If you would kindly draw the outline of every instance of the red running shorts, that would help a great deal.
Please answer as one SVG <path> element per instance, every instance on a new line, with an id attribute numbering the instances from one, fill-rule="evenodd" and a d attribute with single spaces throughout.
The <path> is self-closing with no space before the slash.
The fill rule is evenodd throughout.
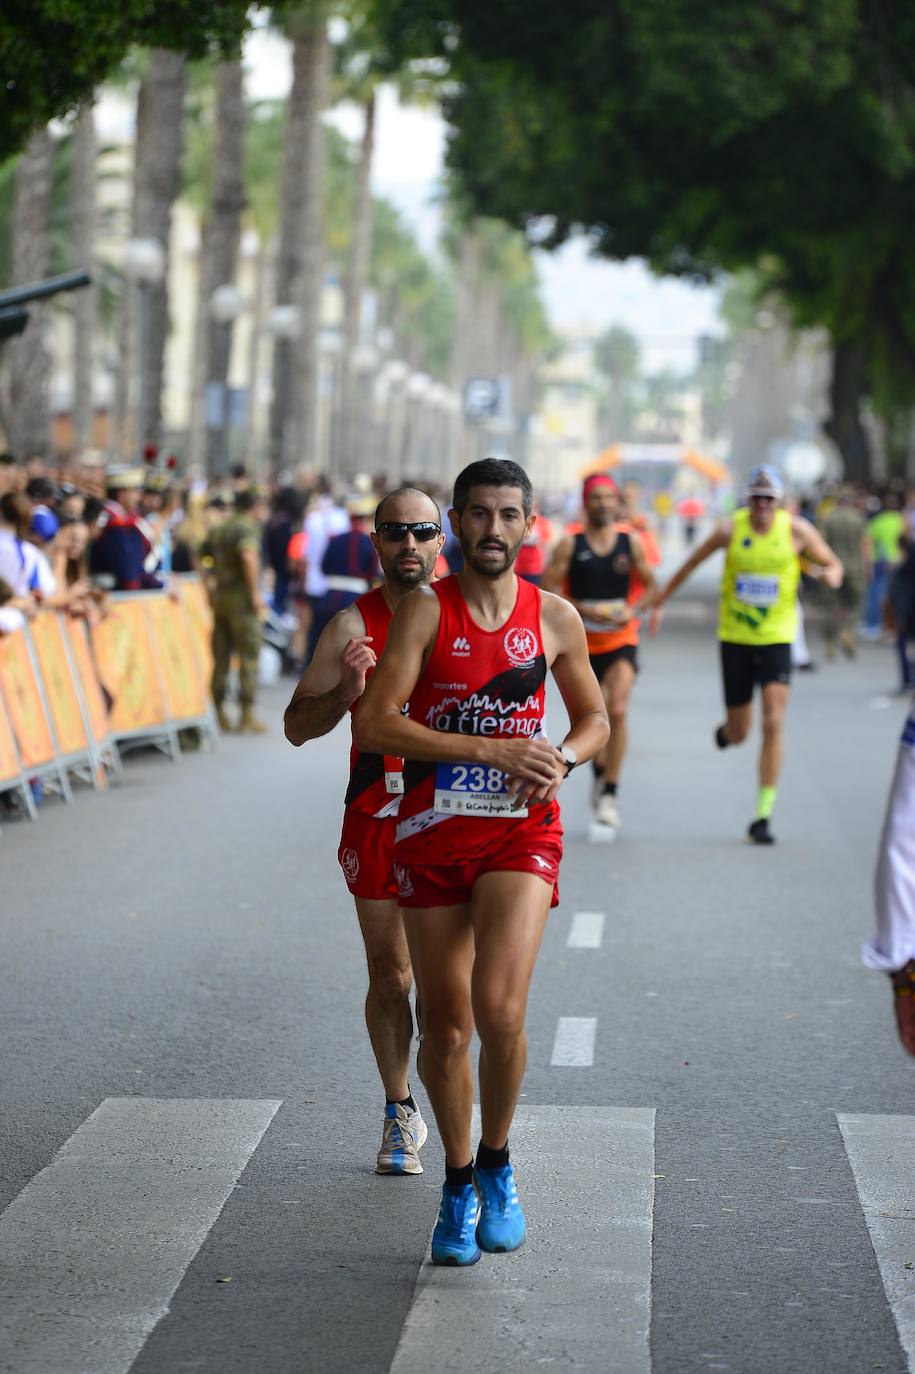
<path id="1" fill-rule="evenodd" d="M 338 859 L 350 893 L 355 897 L 378 901 L 398 899 L 398 888 L 394 873 L 394 853 L 396 817 L 379 818 L 346 808 L 338 853 Z"/>
<path id="2" fill-rule="evenodd" d="M 559 905 L 558 873 L 563 851 L 561 826 L 558 820 L 546 830 L 542 824 L 528 825 L 524 820 L 507 824 L 497 821 L 474 820 L 467 822 L 449 819 L 442 824 L 468 826 L 467 857 L 441 865 L 413 862 L 397 849 L 395 867 L 400 907 L 410 909 L 454 906 L 470 903 L 474 883 L 485 873 L 510 871 L 535 874 L 553 887 L 550 909 Z"/>

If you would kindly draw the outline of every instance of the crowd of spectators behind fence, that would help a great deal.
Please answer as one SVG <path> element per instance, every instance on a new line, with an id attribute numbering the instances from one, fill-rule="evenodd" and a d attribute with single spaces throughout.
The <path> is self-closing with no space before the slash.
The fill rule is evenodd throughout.
<path id="1" fill-rule="evenodd" d="M 0 633 L 10 633 L 44 605 L 91 619 L 103 615 L 109 592 L 166 587 L 172 573 L 208 572 L 201 550 L 210 532 L 232 512 L 238 491 L 252 489 L 251 477 L 241 466 L 211 485 L 180 480 L 171 461 L 150 450 L 145 468 L 107 467 L 89 459 L 57 468 L 36 457 L 22 462 L 9 453 L 0 454 Z M 854 657 L 861 641 L 880 641 L 896 646 L 900 690 L 915 686 L 915 488 L 896 481 L 877 488 L 832 485 L 804 495 L 797 502 L 800 513 L 814 522 L 842 559 L 847 573 L 843 590 L 834 594 L 807 580 L 806 604 L 822 617 L 827 660 L 840 652 Z M 286 664 L 293 673 L 301 670 L 325 620 L 345 601 L 344 588 L 373 580 L 377 572 L 369 536 L 375 504 L 384 491 L 384 480 L 358 479 L 349 489 L 303 469 L 292 479 L 262 486 L 264 605 L 290 635 Z M 518 570 L 538 581 L 553 539 L 560 537 L 574 513 L 565 508 L 551 523 L 540 515 L 532 542 L 522 552 Z M 637 483 L 626 483 L 627 516 L 644 528 L 648 518 L 639 509 L 643 495 Z M 440 573 L 460 567 L 460 551 L 445 520 L 446 545 Z M 446 511 L 451 495 L 420 481 Z M 327 554 L 329 542 L 341 534 L 348 537 Z"/>

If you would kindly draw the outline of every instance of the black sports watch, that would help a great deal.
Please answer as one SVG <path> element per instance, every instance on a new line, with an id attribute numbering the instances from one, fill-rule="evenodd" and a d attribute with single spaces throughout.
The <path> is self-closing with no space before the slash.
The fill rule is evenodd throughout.
<path id="1" fill-rule="evenodd" d="M 565 777 L 568 777 L 571 772 L 576 766 L 578 761 L 576 752 L 570 747 L 565 745 L 561 747 L 560 752 L 566 764 L 566 768 Z"/>

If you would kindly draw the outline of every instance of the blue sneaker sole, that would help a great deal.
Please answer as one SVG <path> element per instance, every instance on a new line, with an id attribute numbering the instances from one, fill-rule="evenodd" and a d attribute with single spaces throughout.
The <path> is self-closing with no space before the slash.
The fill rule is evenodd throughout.
<path id="1" fill-rule="evenodd" d="M 482 1256 L 482 1251 L 478 1248 L 472 1258 L 459 1258 L 453 1254 L 437 1257 L 433 1252 L 432 1257 L 432 1263 L 438 1266 L 449 1267 L 467 1267 L 478 1262 Z"/>
<path id="2" fill-rule="evenodd" d="M 487 1243 L 478 1234 L 477 1242 L 481 1249 L 487 1253 L 509 1253 L 519 1248 L 523 1243 L 526 1237 L 526 1231 L 518 1240 L 513 1243 L 501 1241 L 494 1243 Z"/>

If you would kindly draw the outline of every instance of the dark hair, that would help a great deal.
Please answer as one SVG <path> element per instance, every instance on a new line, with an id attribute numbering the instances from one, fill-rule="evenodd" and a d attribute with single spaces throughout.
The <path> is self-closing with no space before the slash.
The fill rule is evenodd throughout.
<path id="1" fill-rule="evenodd" d="M 244 480 L 247 476 L 247 469 L 243 463 L 236 463 L 230 467 L 230 477 L 234 480 Z"/>
<path id="2" fill-rule="evenodd" d="M 24 491 L 30 500 L 43 503 L 55 500 L 57 495 L 55 486 L 48 478 L 41 476 L 35 476 L 29 480 Z"/>
<path id="3" fill-rule="evenodd" d="M 236 492 L 234 499 L 235 510 L 240 513 L 249 512 L 255 508 L 262 498 L 259 490 L 255 488 L 250 487 L 243 488 Z"/>
<path id="4" fill-rule="evenodd" d="M 17 537 L 22 538 L 29 532 L 32 516 L 32 509 L 31 504 L 24 493 L 12 492 L 3 495 L 0 499 L 0 512 L 4 521 L 15 529 Z"/>
<path id="5" fill-rule="evenodd" d="M 14 454 L 8 451 L 0 452 L 0 465 L 7 466 L 16 466 L 18 461 Z"/>
<path id="6" fill-rule="evenodd" d="M 64 514 L 59 517 L 59 529 L 63 529 L 78 524 L 84 524 L 88 523 L 83 515 L 78 516 L 69 514 Z"/>
<path id="7" fill-rule="evenodd" d="M 512 460 L 491 457 L 472 463 L 464 468 L 455 481 L 452 502 L 454 508 L 460 516 L 467 503 L 471 489 L 477 486 L 516 487 L 521 490 L 525 517 L 529 517 L 533 509 L 533 490 L 531 482 L 523 468 Z"/>
<path id="8" fill-rule="evenodd" d="M 388 501 L 394 498 L 407 495 L 417 494 L 423 496 L 430 501 L 436 511 L 437 523 L 441 526 L 441 512 L 435 499 L 427 492 L 418 487 L 411 485 L 404 485 L 385 494 L 378 503 L 374 516 L 374 526 L 376 531 L 383 518 L 383 508 Z"/>
<path id="9" fill-rule="evenodd" d="M 104 508 L 104 502 L 98 498 L 90 495 L 86 498 L 84 506 L 82 519 L 91 529 L 96 525 L 101 514 Z"/>
<path id="10" fill-rule="evenodd" d="M 304 502 L 301 494 L 296 488 L 287 485 L 276 490 L 273 497 L 272 506 L 275 513 L 287 515 L 294 520 L 302 517 L 304 509 Z"/>

